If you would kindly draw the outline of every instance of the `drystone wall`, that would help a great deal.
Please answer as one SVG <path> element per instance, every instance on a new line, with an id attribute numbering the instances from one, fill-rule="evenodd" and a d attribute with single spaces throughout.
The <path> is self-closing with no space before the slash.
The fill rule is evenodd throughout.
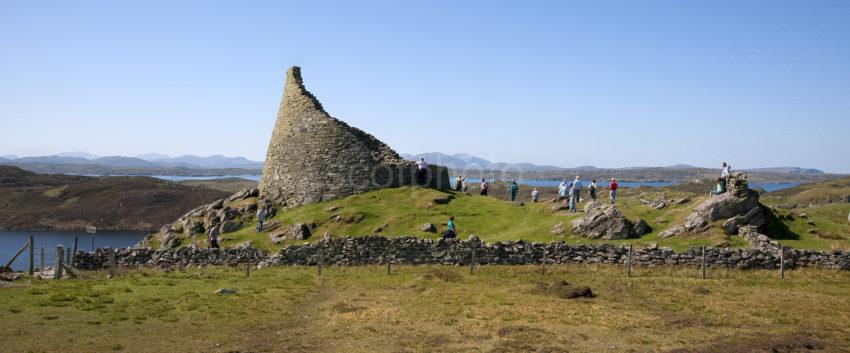
<path id="1" fill-rule="evenodd" d="M 549 243 L 531 243 L 526 241 L 486 243 L 474 238 L 466 241 L 425 239 L 414 237 L 387 238 L 376 236 L 351 238 L 337 238 L 287 247 L 272 256 L 247 246 L 223 250 L 190 247 L 170 250 L 124 249 L 115 251 L 116 267 L 175 267 L 243 264 L 248 262 L 262 266 L 297 265 L 315 265 L 319 263 L 344 266 L 385 264 L 390 261 L 395 264 L 424 264 L 467 265 L 471 262 L 482 265 L 571 264 L 626 264 L 628 257 L 627 247 L 608 245 L 569 245 L 561 242 Z M 780 262 L 777 252 L 761 249 L 708 248 L 706 252 L 706 264 L 711 267 L 747 269 L 778 269 Z M 632 263 L 636 266 L 699 266 L 702 262 L 701 247 L 678 253 L 664 248 L 651 247 L 633 250 Z M 786 249 L 784 255 L 786 268 L 809 267 L 850 270 L 850 252 L 835 251 L 831 252 Z M 75 264 L 78 268 L 99 269 L 108 266 L 111 249 L 101 249 L 93 253 L 78 253 Z"/>
<path id="2" fill-rule="evenodd" d="M 414 163 L 402 160 L 400 156 L 388 146 L 371 135 L 330 116 L 323 108 L 320 102 L 304 87 L 299 67 L 292 67 L 286 73 L 285 86 L 276 121 L 268 148 L 259 188 L 261 198 L 269 200 L 279 205 L 290 207 L 342 197 L 380 188 L 416 184 Z M 430 166 L 427 178 L 419 181 L 421 185 L 440 189 L 449 187 L 448 169 L 440 166 Z"/>

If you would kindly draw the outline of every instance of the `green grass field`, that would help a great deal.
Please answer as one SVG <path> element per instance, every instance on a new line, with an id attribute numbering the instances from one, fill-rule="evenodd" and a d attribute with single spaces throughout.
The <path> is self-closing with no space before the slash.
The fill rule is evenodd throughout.
<path id="1" fill-rule="evenodd" d="M 669 189 L 640 188 L 623 190 L 617 204 L 618 208 L 631 220 L 645 219 L 654 231 L 638 238 L 613 241 L 590 240 L 570 232 L 571 221 L 579 217 L 581 213 L 553 212 L 550 208 L 553 204 L 548 199 L 538 203 L 513 204 L 497 197 L 468 196 L 458 193 L 408 187 L 378 190 L 335 200 L 307 205 L 279 213 L 274 219 L 285 226 L 295 223 L 317 224 L 312 236 L 319 239 L 325 234 L 332 236 L 360 236 L 372 234 L 387 236 L 413 235 L 425 238 L 437 239 L 449 216 L 454 216 L 461 240 L 473 234 L 488 242 L 524 239 L 537 242 L 562 241 L 573 244 L 607 243 L 646 245 L 653 243 L 679 250 L 701 245 L 728 246 L 746 246 L 739 237 L 725 235 L 717 224 L 699 236 L 679 236 L 662 239 L 657 236 L 661 231 L 685 218 L 707 196 Z M 833 204 L 796 210 L 795 213 L 808 212 L 811 216 L 807 219 L 798 218 L 783 225 L 781 235 L 776 238 L 783 244 L 791 247 L 823 250 L 836 249 L 850 249 L 850 224 L 846 220 L 846 215 L 850 210 L 850 204 Z M 266 234 L 259 234 L 254 230 L 256 223 L 249 222 L 242 230 L 224 235 L 223 246 L 234 246 L 248 240 L 253 241 L 253 246 L 273 251 L 284 245 L 298 243 L 293 241 L 273 246 Z M 667 200 L 668 206 L 659 211 L 639 201 L 657 199 Z M 433 223 L 438 226 L 438 233 L 421 232 L 418 227 L 424 223 Z M 553 226 L 563 222 L 566 233 L 557 236 L 551 233 Z M 447 196 L 454 197 L 448 204 L 434 204 L 432 200 Z M 811 226 L 804 223 L 810 220 L 817 222 L 820 233 L 810 233 Z M 680 205 L 668 201 L 690 196 L 693 201 Z M 341 221 L 333 222 L 331 217 L 339 214 Z M 379 234 L 373 231 L 379 226 L 384 228 Z M 336 211 L 326 211 L 332 207 L 338 207 Z"/>
<path id="2" fill-rule="evenodd" d="M 253 271 L 248 279 L 240 269 L 210 268 L 178 272 L 132 271 L 108 280 L 102 272 L 85 273 L 88 279 L 33 282 L 0 289 L 0 340 L 3 352 L 285 352 L 308 351 L 337 352 L 612 352 L 663 352 L 681 348 L 680 352 L 806 352 L 805 346 L 822 348 L 826 352 L 847 351 L 850 334 L 850 273 L 809 269 L 789 271 L 781 282 L 773 271 L 709 270 L 709 280 L 697 279 L 697 269 L 637 268 L 633 278 L 626 277 L 622 266 L 550 266 L 544 276 L 537 266 L 484 266 L 470 276 L 468 268 L 445 266 L 400 266 L 389 276 L 384 267 L 327 267 L 320 277 L 312 267 L 274 267 Z M 596 298 L 562 299 L 557 291 L 540 291 L 541 285 L 564 282 L 592 288 Z M 217 288 L 233 288 L 238 294 L 220 296 L 213 293 Z"/>

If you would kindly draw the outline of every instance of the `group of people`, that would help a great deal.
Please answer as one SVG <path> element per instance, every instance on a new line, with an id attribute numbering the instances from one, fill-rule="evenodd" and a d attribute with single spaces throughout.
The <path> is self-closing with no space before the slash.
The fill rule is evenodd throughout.
<path id="1" fill-rule="evenodd" d="M 565 201 L 567 207 L 570 212 L 577 212 L 577 204 L 582 201 L 581 191 L 585 184 L 581 180 L 580 176 L 576 175 L 574 180 L 570 183 L 565 177 L 559 186 L 559 198 Z M 609 185 L 609 195 L 610 203 L 615 204 L 618 186 L 616 178 L 611 178 Z M 597 201 L 597 190 L 598 188 L 596 179 L 592 179 L 591 183 L 587 187 L 590 197 L 593 201 Z"/>
<path id="2" fill-rule="evenodd" d="M 466 193 L 468 189 L 468 187 L 465 176 L 459 175 L 458 175 L 455 180 L 455 191 L 460 192 Z"/>

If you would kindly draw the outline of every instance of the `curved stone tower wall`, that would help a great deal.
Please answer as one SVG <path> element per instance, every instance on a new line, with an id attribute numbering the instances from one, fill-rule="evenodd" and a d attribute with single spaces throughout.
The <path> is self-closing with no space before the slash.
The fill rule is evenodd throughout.
<path id="1" fill-rule="evenodd" d="M 291 67 L 286 74 L 284 91 L 269 145 L 259 186 L 260 196 L 277 204 L 289 207 L 351 195 L 380 188 L 415 184 L 415 165 L 409 161 L 403 161 L 396 152 L 373 136 L 332 117 L 324 111 L 319 101 L 304 88 L 299 67 Z M 423 186 L 438 188 L 449 188 L 447 167 L 430 166 L 428 179 Z"/>

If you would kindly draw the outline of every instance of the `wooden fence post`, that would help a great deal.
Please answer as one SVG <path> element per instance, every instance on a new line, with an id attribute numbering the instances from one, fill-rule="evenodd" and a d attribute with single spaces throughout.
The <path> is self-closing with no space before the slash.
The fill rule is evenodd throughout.
<path id="1" fill-rule="evenodd" d="M 31 234 L 28 238 L 29 242 L 28 265 L 28 273 L 31 277 L 34 275 L 35 261 L 34 238 Z"/>
<path id="2" fill-rule="evenodd" d="M 385 260 L 387 265 L 387 275 L 391 275 L 392 271 L 392 257 L 391 255 L 392 251 L 391 252 L 392 248 L 393 247 L 385 248 L 385 249 L 389 249 L 386 252 Z"/>
<path id="3" fill-rule="evenodd" d="M 108 273 L 109 276 L 114 276 L 116 263 L 115 255 L 115 249 L 111 249 L 110 252 L 109 256 Z"/>
<path id="4" fill-rule="evenodd" d="M 250 259 L 246 264 L 246 274 L 245 272 L 246 277 L 250 277 L 250 272 L 251 264 Z"/>
<path id="5" fill-rule="evenodd" d="M 471 275 L 474 274 L 475 263 L 476 253 L 476 247 L 477 246 L 473 245 L 471 247 L 471 254 L 470 269 L 470 273 Z"/>
<path id="6" fill-rule="evenodd" d="M 706 279 L 706 247 L 704 244 L 702 247 L 701 270 L 702 279 Z"/>
<path id="7" fill-rule="evenodd" d="M 318 275 L 322 275 L 323 256 L 323 249 L 320 247 L 318 250 L 318 254 L 317 269 Z"/>
<path id="8" fill-rule="evenodd" d="M 75 236 L 72 250 L 69 263 L 68 265 L 71 267 L 74 267 L 76 262 L 76 257 L 78 246 L 78 236 Z"/>
<path id="9" fill-rule="evenodd" d="M 63 252 L 63 248 L 62 245 L 57 245 L 56 250 L 54 273 L 54 279 L 61 279 L 62 275 L 63 256 L 64 256 Z"/>
<path id="10" fill-rule="evenodd" d="M 632 276 L 632 244 L 629 244 L 628 249 L 627 268 L 627 276 L 630 277 Z"/>
<path id="11" fill-rule="evenodd" d="M 784 279 L 785 262 L 784 259 L 784 245 L 781 245 L 779 250 L 780 268 L 780 280 Z"/>

